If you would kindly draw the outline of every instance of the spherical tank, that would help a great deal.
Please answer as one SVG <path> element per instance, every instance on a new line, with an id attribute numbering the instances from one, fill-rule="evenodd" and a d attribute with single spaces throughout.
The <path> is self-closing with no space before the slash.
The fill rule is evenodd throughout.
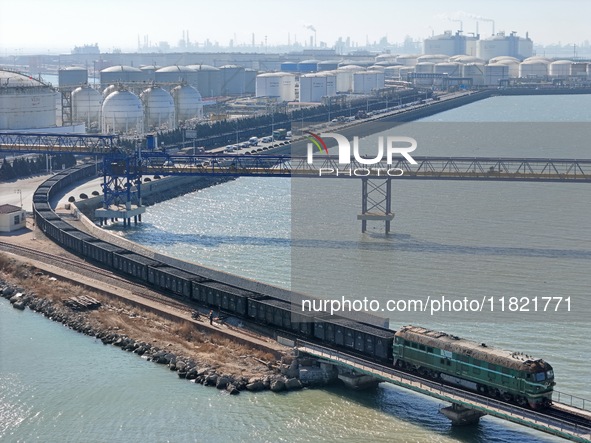
<path id="1" fill-rule="evenodd" d="M 54 127 L 56 126 L 56 92 L 51 86 L 20 73 L 0 70 L 0 130 L 36 129 Z"/>
<path id="2" fill-rule="evenodd" d="M 545 77 L 548 73 L 548 68 L 549 62 L 545 60 L 539 59 L 534 59 L 532 60 L 527 60 L 523 62 L 519 65 L 519 77 L 525 78 L 530 77 Z"/>
<path id="3" fill-rule="evenodd" d="M 101 122 L 102 131 L 108 133 L 123 133 L 127 134 L 136 133 L 142 133 L 143 129 L 144 111 L 141 101 L 138 96 L 126 90 L 117 90 L 106 97 L 102 105 Z"/>
<path id="4" fill-rule="evenodd" d="M 148 131 L 155 129 L 173 129 L 175 126 L 175 106 L 173 98 L 170 93 L 159 87 L 151 87 L 139 94 L 144 107 L 144 118 L 145 130 Z"/>
<path id="5" fill-rule="evenodd" d="M 198 65 L 188 65 L 187 67 L 197 71 L 197 87 L 203 97 L 215 97 L 221 95 L 222 81 L 222 72 L 217 68 L 213 66 L 202 64 Z"/>
<path id="6" fill-rule="evenodd" d="M 101 106 L 103 97 L 99 91 L 87 85 L 76 88 L 72 93 L 72 117 L 75 122 L 85 122 L 88 128 L 95 126 L 98 128 L 100 121 Z"/>
<path id="7" fill-rule="evenodd" d="M 552 62 L 549 66 L 549 74 L 553 77 L 559 77 L 563 78 L 567 77 L 571 74 L 573 62 L 569 60 L 557 60 L 559 61 Z"/>
<path id="8" fill-rule="evenodd" d="M 105 98 L 117 90 L 118 90 L 118 86 L 114 84 L 111 84 L 104 89 L 102 93 L 103 98 Z"/>
<path id="9" fill-rule="evenodd" d="M 174 101 L 177 125 L 182 121 L 194 118 L 203 118 L 203 106 L 202 97 L 198 90 L 189 85 L 179 85 L 171 90 Z"/>

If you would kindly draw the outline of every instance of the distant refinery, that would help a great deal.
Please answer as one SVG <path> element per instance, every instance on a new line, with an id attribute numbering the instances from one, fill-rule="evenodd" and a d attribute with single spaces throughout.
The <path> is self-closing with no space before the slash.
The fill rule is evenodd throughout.
<path id="1" fill-rule="evenodd" d="M 181 127 L 188 121 L 198 122 L 211 117 L 222 107 L 234 105 L 245 112 L 272 112 L 276 105 L 298 107 L 325 104 L 338 99 L 340 104 L 355 98 L 382 96 L 398 89 L 411 88 L 438 90 L 502 87 L 512 82 L 548 82 L 552 84 L 567 83 L 588 86 L 591 81 L 591 62 L 575 58 L 555 59 L 534 55 L 534 45 L 528 34 L 520 38 L 514 31 L 507 35 L 503 31 L 482 40 L 478 34 L 466 35 L 460 31 L 429 36 L 423 43 L 423 54 L 360 51 L 338 56 L 336 49 L 316 48 L 313 40 L 308 49 L 297 53 L 273 54 L 217 53 L 150 54 L 132 53 L 100 54 L 96 44 L 87 51 L 82 46 L 72 54 L 59 56 L 58 89 L 32 76 L 35 70 L 43 71 L 43 56 L 30 58 L 30 64 L 0 70 L 0 130 L 49 129 L 59 130 L 58 121 L 64 127 L 80 129 L 80 125 L 88 131 L 134 135 L 155 131 L 166 131 Z M 188 39 L 188 31 L 182 37 Z"/>

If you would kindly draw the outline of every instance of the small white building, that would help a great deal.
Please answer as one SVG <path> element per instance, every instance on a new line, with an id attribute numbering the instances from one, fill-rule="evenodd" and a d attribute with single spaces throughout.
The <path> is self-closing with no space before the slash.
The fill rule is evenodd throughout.
<path id="1" fill-rule="evenodd" d="M 11 232 L 26 227 L 26 211 L 19 207 L 12 205 L 8 204 L 0 205 L 0 232 Z"/>

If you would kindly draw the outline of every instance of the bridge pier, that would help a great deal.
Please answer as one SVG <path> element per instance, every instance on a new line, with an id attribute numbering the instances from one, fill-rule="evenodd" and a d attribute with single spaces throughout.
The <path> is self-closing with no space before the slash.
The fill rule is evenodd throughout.
<path id="1" fill-rule="evenodd" d="M 452 403 L 452 405 L 441 409 L 440 412 L 452 421 L 452 425 L 459 426 L 468 425 L 478 423 L 479 419 L 486 414 L 482 412 L 472 409 L 467 408 L 459 404 Z"/>
<path id="2" fill-rule="evenodd" d="M 391 210 L 391 178 L 383 178 L 385 179 L 375 178 L 370 179 L 365 177 L 361 179 L 362 183 L 362 211 L 356 218 L 362 222 L 362 233 L 365 233 L 367 229 L 367 221 L 384 221 L 385 225 L 385 234 L 390 234 L 391 222 L 394 218 L 394 214 Z"/>

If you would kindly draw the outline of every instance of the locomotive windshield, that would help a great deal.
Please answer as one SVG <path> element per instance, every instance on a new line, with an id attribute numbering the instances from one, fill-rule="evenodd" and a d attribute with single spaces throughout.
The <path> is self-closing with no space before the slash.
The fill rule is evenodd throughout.
<path id="1" fill-rule="evenodd" d="M 535 381 L 543 381 L 545 379 L 546 373 L 544 372 L 538 372 L 540 373 L 535 373 L 534 376 Z"/>

